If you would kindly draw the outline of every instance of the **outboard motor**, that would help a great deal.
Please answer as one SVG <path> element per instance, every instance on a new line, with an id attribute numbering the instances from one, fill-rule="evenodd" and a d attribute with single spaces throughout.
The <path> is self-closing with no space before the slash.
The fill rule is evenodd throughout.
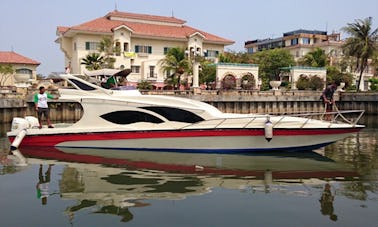
<path id="1" fill-rule="evenodd" d="M 38 119 L 32 116 L 28 116 L 24 118 L 13 118 L 11 128 L 12 131 L 16 130 L 20 130 L 19 131 L 16 137 L 12 143 L 10 149 L 12 151 L 16 150 L 19 146 L 24 137 L 26 136 L 27 132 L 26 130 L 30 128 L 34 128 L 39 126 Z"/>
<path id="2" fill-rule="evenodd" d="M 269 143 L 272 140 L 273 136 L 273 124 L 270 120 L 270 117 L 268 116 L 266 121 L 265 124 L 264 128 L 265 134 L 265 138 Z"/>
<path id="3" fill-rule="evenodd" d="M 13 118 L 11 126 L 11 130 L 13 131 L 20 130 L 24 129 L 29 128 L 29 122 L 24 118 L 20 118 L 16 117 L 14 118 Z"/>

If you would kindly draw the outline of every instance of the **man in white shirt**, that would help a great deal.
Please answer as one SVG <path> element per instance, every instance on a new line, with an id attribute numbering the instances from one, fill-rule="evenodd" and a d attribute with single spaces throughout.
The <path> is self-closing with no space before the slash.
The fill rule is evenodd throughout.
<path id="1" fill-rule="evenodd" d="M 42 126 L 42 115 L 44 115 L 46 119 L 48 124 L 48 128 L 54 128 L 51 123 L 49 115 L 49 110 L 47 102 L 48 99 L 58 99 L 58 98 L 53 96 L 50 94 L 45 92 L 45 89 L 42 85 L 39 89 L 39 93 L 36 93 L 34 96 L 35 109 L 36 109 L 38 115 L 39 127 L 41 130 Z"/>

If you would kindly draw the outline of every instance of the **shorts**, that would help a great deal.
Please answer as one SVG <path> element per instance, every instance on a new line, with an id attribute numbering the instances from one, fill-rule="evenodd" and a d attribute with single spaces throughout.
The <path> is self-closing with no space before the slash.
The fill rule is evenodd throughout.
<path id="1" fill-rule="evenodd" d="M 49 118 L 49 108 L 38 108 L 38 112 L 37 112 L 39 120 L 42 116 L 43 115 L 47 118 Z"/>
<path id="2" fill-rule="evenodd" d="M 326 103 L 326 111 L 328 112 L 332 112 L 333 110 L 333 103 Z"/>

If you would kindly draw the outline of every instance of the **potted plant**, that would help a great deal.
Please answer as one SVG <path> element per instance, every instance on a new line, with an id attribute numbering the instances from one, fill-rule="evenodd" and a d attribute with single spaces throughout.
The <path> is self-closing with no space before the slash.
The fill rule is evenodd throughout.
<path id="1" fill-rule="evenodd" d="M 269 77 L 269 84 L 272 88 L 272 90 L 278 90 L 281 84 L 281 80 L 280 75 L 272 74 Z"/>

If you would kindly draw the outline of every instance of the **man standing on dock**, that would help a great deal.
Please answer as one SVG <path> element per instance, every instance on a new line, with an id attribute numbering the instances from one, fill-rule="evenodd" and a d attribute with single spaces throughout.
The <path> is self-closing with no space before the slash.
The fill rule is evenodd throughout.
<path id="1" fill-rule="evenodd" d="M 48 128 L 54 128 L 51 123 L 49 115 L 49 110 L 47 102 L 48 99 L 57 99 L 59 98 L 55 97 L 50 94 L 45 92 L 45 87 L 41 86 L 39 89 L 39 93 L 36 93 L 34 96 L 35 109 L 36 109 L 38 117 L 39 125 L 40 130 L 42 127 L 42 115 L 44 115 L 46 119 L 48 124 Z"/>

